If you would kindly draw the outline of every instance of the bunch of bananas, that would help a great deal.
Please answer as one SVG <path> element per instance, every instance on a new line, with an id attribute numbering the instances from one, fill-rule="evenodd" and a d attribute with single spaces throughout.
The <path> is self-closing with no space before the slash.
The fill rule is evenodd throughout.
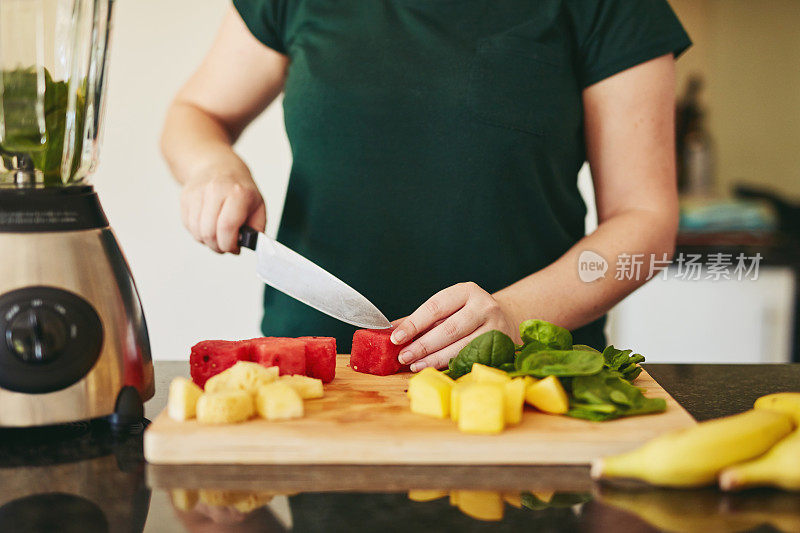
<path id="1" fill-rule="evenodd" d="M 800 393 L 778 393 L 758 398 L 753 409 L 736 415 L 701 423 L 694 427 L 664 435 L 631 452 L 597 460 L 592 466 L 592 476 L 596 479 L 624 478 L 641 480 L 654 485 L 684 488 L 705 486 L 718 482 L 721 489 L 728 491 L 751 487 L 771 486 L 788 490 L 800 490 L 800 428 Z"/>

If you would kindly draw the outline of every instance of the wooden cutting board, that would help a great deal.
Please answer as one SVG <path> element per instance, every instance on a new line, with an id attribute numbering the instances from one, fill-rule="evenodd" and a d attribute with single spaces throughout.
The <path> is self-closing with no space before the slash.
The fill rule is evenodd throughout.
<path id="1" fill-rule="evenodd" d="M 644 371 L 635 384 L 645 389 L 647 396 L 665 398 L 668 409 L 662 414 L 634 417 L 599 423 L 538 413 L 527 406 L 521 424 L 508 428 L 500 435 L 473 435 L 461 433 L 453 422 L 417 415 L 411 412 L 405 392 L 410 374 L 381 377 L 358 373 L 346 366 L 350 357 L 339 355 L 335 380 L 325 386 L 325 398 L 305 401 L 306 415 L 303 419 L 277 422 L 255 419 L 244 423 L 218 426 L 202 425 L 195 421 L 177 422 L 161 412 L 144 434 L 144 453 L 148 462 L 158 464 L 525 464 L 586 464 L 595 458 L 629 450 L 664 432 L 693 425 L 695 421 L 676 401 Z"/>

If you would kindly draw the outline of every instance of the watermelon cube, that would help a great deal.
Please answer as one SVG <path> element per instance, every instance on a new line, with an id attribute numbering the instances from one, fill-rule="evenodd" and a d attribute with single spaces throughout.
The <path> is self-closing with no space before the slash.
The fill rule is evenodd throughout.
<path id="1" fill-rule="evenodd" d="M 299 340 L 303 340 L 306 344 L 306 375 L 310 377 L 319 379 L 326 383 L 330 382 L 335 378 L 336 360 L 336 342 L 335 338 L 329 337 L 299 337 Z"/>
<path id="2" fill-rule="evenodd" d="M 191 348 L 190 359 L 190 372 L 193 380 L 199 387 L 204 387 L 207 380 L 232 366 L 237 362 L 249 360 L 249 348 L 245 343 L 220 340 L 206 340 L 198 343 Z"/>
<path id="3" fill-rule="evenodd" d="M 306 375 L 306 344 L 303 340 L 292 338 L 266 337 L 245 341 L 250 346 L 250 360 L 265 366 L 278 366 L 280 375 Z"/>
<path id="4" fill-rule="evenodd" d="M 402 346 L 393 345 L 390 339 L 393 329 L 379 330 L 362 329 L 356 331 L 353 337 L 350 366 L 353 370 L 364 373 L 384 376 L 407 370 L 408 365 L 401 365 L 397 358 Z"/>

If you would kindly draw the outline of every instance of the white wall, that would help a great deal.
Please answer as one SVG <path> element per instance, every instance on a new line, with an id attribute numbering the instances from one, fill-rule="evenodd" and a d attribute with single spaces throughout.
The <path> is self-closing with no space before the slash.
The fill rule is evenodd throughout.
<path id="1" fill-rule="evenodd" d="M 172 180 L 158 149 L 158 138 L 167 106 L 179 87 L 197 65 L 212 42 L 223 14 L 229 4 L 229 0 L 119 0 L 117 6 L 111 58 L 111 74 L 108 92 L 104 144 L 94 181 L 108 216 L 128 259 L 139 289 L 148 323 L 154 359 L 187 359 L 190 345 L 201 339 L 218 338 L 237 339 L 257 335 L 261 312 L 262 283 L 255 278 L 253 257 L 246 251 L 242 257 L 218 256 L 194 241 L 182 226 L 179 213 L 179 188 Z M 268 204 L 269 228 L 274 235 L 280 216 L 290 164 L 290 154 L 283 130 L 280 105 L 273 105 L 244 135 L 237 147 L 251 167 Z"/>

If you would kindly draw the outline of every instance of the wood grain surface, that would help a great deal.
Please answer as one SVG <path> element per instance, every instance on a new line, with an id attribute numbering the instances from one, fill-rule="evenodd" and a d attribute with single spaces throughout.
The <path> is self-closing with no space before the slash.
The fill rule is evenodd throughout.
<path id="1" fill-rule="evenodd" d="M 665 398 L 668 410 L 661 414 L 628 418 L 600 423 L 538 413 L 528 406 L 521 424 L 507 428 L 502 434 L 489 436 L 464 434 L 449 420 L 439 420 L 411 413 L 405 392 L 410 374 L 379 377 L 355 372 L 347 366 L 349 356 L 339 355 L 337 363 L 336 379 L 325 387 L 325 398 L 305 401 L 306 415 L 303 419 L 277 422 L 256 419 L 240 424 L 212 426 L 199 424 L 195 421 L 177 422 L 161 412 L 145 432 L 144 449 L 146 460 L 154 464 L 359 464 L 518 465 L 587 464 L 597 457 L 627 451 L 664 432 L 693 425 L 696 421 L 644 371 L 635 384 L 644 389 L 647 396 Z"/>

